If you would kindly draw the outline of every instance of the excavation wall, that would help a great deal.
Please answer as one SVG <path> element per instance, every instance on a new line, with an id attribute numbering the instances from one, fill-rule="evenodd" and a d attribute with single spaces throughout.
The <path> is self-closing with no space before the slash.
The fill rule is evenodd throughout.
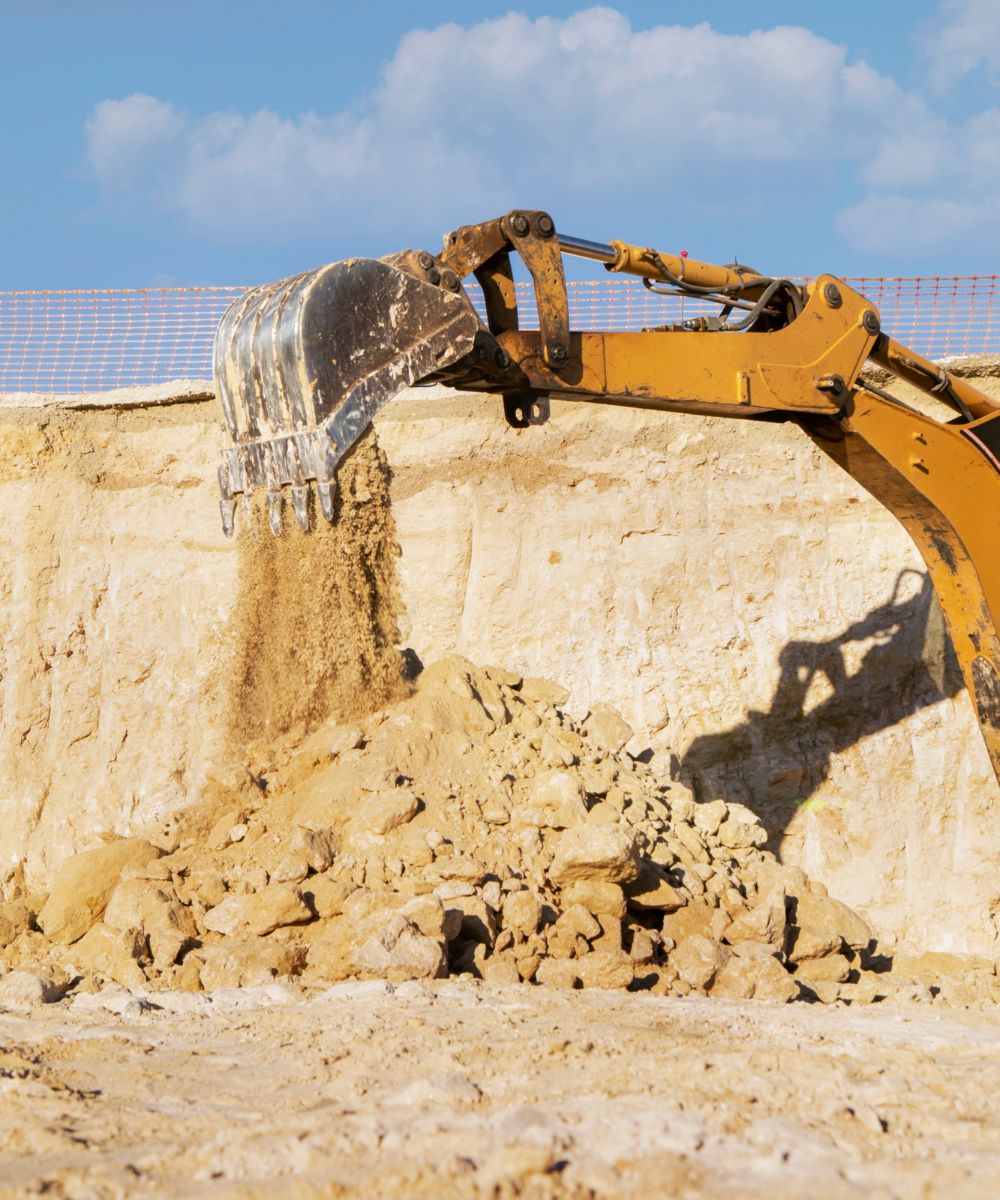
<path id="1" fill-rule="evenodd" d="M 272 572 L 261 595 L 271 620 L 248 620 L 246 553 L 221 536 L 214 479 L 220 420 L 215 402 L 188 386 L 181 397 L 97 397 L 71 409 L 23 396 L 0 411 L 0 493 L 4 501 L 0 761 L 0 881 L 5 892 L 44 886 L 53 866 L 106 834 L 149 830 L 242 768 L 248 740 L 267 728 L 245 705 L 273 714 L 275 700 L 252 664 L 288 604 L 302 621 L 377 627 L 366 678 L 384 679 L 383 644 L 397 624 L 400 643 L 427 664 L 448 651 L 563 681 L 581 715 L 593 701 L 616 703 L 634 729 L 633 754 L 650 748 L 663 771 L 691 782 L 700 797 L 739 800 L 762 815 L 775 849 L 867 915 L 882 935 L 931 948 L 997 953 L 1000 897 L 994 862 L 1000 838 L 1000 797 L 916 552 L 897 523 L 791 426 L 554 404 L 549 424 L 518 432 L 505 426 L 496 401 L 421 390 L 394 401 L 378 422 L 378 439 L 391 467 L 391 521 L 371 518 L 384 477 L 371 461 L 349 489 L 351 519 L 364 525 L 362 548 L 373 565 L 351 586 L 328 587 L 329 554 L 316 554 L 317 598 L 307 602 L 310 563 L 296 565 L 293 597 Z M 365 589 L 391 590 L 389 542 L 398 542 L 398 595 L 382 613 Z M 994 363 L 977 362 L 978 383 L 1000 399 Z M 312 702 L 288 700 L 289 678 L 278 687 L 284 707 L 305 721 Z M 312 666 L 325 643 L 309 641 Z"/>

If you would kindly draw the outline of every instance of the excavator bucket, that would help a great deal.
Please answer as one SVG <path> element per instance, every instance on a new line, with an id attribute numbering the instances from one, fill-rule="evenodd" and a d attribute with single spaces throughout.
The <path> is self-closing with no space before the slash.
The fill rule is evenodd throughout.
<path id="1" fill-rule="evenodd" d="M 332 521 L 335 514 L 335 476 L 339 462 L 370 424 L 376 413 L 401 390 L 460 359 L 472 349 L 480 323 L 467 297 L 424 282 L 391 261 L 358 258 L 343 261 L 250 290 L 227 310 L 216 333 L 213 369 L 228 431 L 219 471 L 223 528 L 230 537 L 234 529 L 235 497 L 267 489 L 271 530 L 280 533 L 286 487 L 299 525 L 307 529 L 310 521 L 310 483 L 314 483 L 323 516 Z"/>

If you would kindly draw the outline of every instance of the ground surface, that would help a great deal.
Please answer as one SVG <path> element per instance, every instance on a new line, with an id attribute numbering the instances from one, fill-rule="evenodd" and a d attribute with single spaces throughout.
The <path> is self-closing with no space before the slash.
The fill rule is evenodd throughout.
<path id="1" fill-rule="evenodd" d="M 129 1196 L 658 1197 L 994 1197 L 1000 1172 L 1000 1119 L 994 1105 L 1000 1085 L 1000 1012 L 881 1005 L 858 1009 L 497 987 L 444 981 L 432 984 L 343 984 L 309 998 L 282 986 L 207 995 L 159 994 L 152 1010 L 122 989 L 0 1018 L 0 1196 L 46 1195 L 81 1200 Z"/>

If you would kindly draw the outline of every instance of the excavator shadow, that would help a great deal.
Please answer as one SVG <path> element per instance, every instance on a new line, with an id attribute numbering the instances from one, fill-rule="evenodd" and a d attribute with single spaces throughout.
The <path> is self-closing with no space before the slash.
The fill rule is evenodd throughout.
<path id="1" fill-rule="evenodd" d="M 691 787 L 698 800 L 722 799 L 741 802 L 755 811 L 769 833 L 769 847 L 777 852 L 781 836 L 799 807 L 810 799 L 827 777 L 833 757 L 853 744 L 946 697 L 954 696 L 964 684 L 929 576 L 908 568 L 899 573 L 890 599 L 828 641 L 790 641 L 779 654 L 780 675 L 768 712 L 750 710 L 738 726 L 696 738 L 681 759 L 673 758 L 673 775 Z M 848 648 L 854 660 L 861 654 L 860 666 L 848 674 Z M 811 704 L 818 692 L 823 698 Z"/>

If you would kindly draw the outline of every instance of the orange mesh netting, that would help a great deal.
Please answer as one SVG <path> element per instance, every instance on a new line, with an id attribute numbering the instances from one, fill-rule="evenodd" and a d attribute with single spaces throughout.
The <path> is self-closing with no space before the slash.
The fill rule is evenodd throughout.
<path id="1" fill-rule="evenodd" d="M 122 290 L 0 292 L 0 392 L 76 393 L 158 383 L 176 379 L 211 379 L 211 351 L 215 329 L 227 306 L 247 289 L 232 286 Z M 962 277 L 852 278 L 846 282 L 865 294 L 879 309 L 885 331 L 931 359 L 1000 350 L 1000 324 L 996 302 L 1000 275 Z M 578 329 L 637 330 L 719 310 L 701 300 L 653 294 L 636 279 L 612 279 L 568 283 L 572 323 Z M 537 322 L 531 285 L 518 283 L 518 298 L 526 328 Z"/>

